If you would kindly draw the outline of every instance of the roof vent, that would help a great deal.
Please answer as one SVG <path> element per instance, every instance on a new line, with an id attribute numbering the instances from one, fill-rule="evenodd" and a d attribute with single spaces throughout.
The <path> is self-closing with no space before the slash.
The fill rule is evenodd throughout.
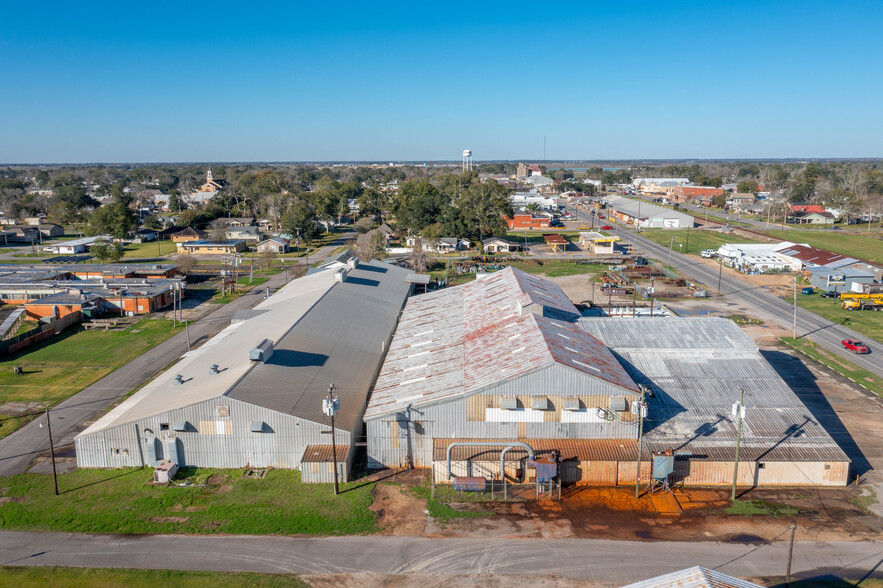
<path id="1" fill-rule="evenodd" d="M 176 385 L 175 386 L 183 384 L 183 377 L 181 374 L 177 374 L 174 376 L 173 385 Z"/>
<path id="2" fill-rule="evenodd" d="M 215 375 L 219 373 L 218 366 L 217 364 L 211 364 L 209 367 L 209 375 Z"/>
<path id="3" fill-rule="evenodd" d="M 250 360 L 264 363 L 269 360 L 273 353 L 273 342 L 268 339 L 264 339 L 259 345 L 249 351 L 249 358 Z"/>
<path id="4" fill-rule="evenodd" d="M 520 316 L 526 316 L 531 314 L 541 316 L 543 316 L 544 312 L 543 306 L 532 302 L 525 305 L 519 305 Z"/>
<path id="5" fill-rule="evenodd" d="M 347 270 L 345 269 L 341 269 L 334 273 L 334 282 L 338 283 L 342 283 L 344 280 L 347 274 Z"/>
<path id="6" fill-rule="evenodd" d="M 354 256 L 347 260 L 347 268 L 351 270 L 357 268 L 359 265 L 359 258 Z"/>

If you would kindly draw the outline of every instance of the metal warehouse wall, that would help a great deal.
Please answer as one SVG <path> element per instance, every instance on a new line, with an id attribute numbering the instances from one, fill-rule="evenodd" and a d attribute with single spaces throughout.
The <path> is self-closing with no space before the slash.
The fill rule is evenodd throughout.
<path id="1" fill-rule="evenodd" d="M 568 460 L 561 463 L 564 484 L 577 483 L 596 486 L 634 485 L 637 466 L 636 462 L 599 462 Z M 499 479 L 500 465 L 499 461 L 468 461 L 452 461 L 451 470 L 453 476 L 474 476 Z M 516 480 L 520 471 L 524 471 L 522 481 L 527 482 L 535 481 L 535 470 L 531 468 L 522 469 L 526 460 L 515 461 L 506 460 L 506 478 L 511 482 Z M 449 483 L 453 480 L 447 479 L 447 461 L 435 461 L 432 466 L 436 483 Z M 651 463 L 641 462 L 642 482 L 648 485 L 651 473 Z"/>
<path id="2" fill-rule="evenodd" d="M 219 397 L 210 400 L 107 429 L 76 438 L 75 443 L 78 467 L 90 468 L 134 467 L 151 464 L 149 443 L 154 444 L 156 460 L 168 459 L 170 455 L 168 438 L 175 438 L 179 465 L 222 468 L 271 467 L 286 469 L 298 469 L 306 446 L 310 444 L 330 444 L 332 436 L 320 434 L 320 430 L 329 430 L 330 425 L 316 423 L 225 397 Z M 350 432 L 335 429 L 336 442 L 341 445 L 350 445 Z M 264 432 L 258 433 L 250 431 L 252 422 L 265 422 Z M 175 422 L 188 422 L 188 430 L 183 432 L 172 431 Z M 219 416 L 218 406 L 227 407 L 229 416 Z M 169 425 L 169 431 L 161 431 L 161 422 Z M 224 434 L 217 434 L 219 426 L 223 427 Z"/>
<path id="3" fill-rule="evenodd" d="M 601 380 L 561 366 L 541 370 L 487 389 L 478 394 L 434 405 L 421 407 L 373 418 L 367 420 L 368 468 L 405 467 L 410 453 L 413 467 L 431 467 L 432 439 L 437 438 L 491 439 L 610 438 L 634 439 L 637 434 L 637 424 L 630 413 L 624 413 L 622 421 L 591 423 L 559 423 L 561 410 L 560 401 L 565 397 L 579 397 L 585 406 L 608 406 L 610 396 L 625 396 L 628 401 L 639 396 Z M 527 423 L 507 422 L 488 422 L 483 420 L 485 407 L 499 407 L 502 396 L 517 396 L 527 407 L 531 396 L 547 396 L 552 402 L 553 410 L 545 411 L 546 417 L 557 421 Z M 406 426 L 402 421 L 411 423 Z"/>

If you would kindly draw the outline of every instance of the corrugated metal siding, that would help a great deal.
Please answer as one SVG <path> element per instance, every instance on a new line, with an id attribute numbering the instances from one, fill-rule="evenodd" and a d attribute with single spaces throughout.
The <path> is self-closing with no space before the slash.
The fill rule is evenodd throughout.
<path id="1" fill-rule="evenodd" d="M 75 439 L 78 465 L 87 468 L 126 467 L 148 465 L 148 438 L 176 436 L 178 440 L 180 465 L 218 468 L 271 467 L 286 469 L 297 469 L 307 445 L 330 443 L 330 435 L 322 435 L 319 431 L 331 429 L 328 425 L 308 421 L 225 397 L 220 397 L 123 425 L 102 430 Z M 206 434 L 205 430 L 196 427 L 201 421 L 233 423 L 222 427 L 226 430 L 232 430 L 232 434 Z M 190 432 L 173 432 L 170 424 L 185 420 L 195 426 Z M 350 432 L 336 429 L 337 444 L 348 446 L 350 442 Z M 266 422 L 265 433 L 250 432 L 250 424 L 256 421 Z M 229 406 L 229 417 L 218 417 L 217 406 Z M 125 449 L 128 455 L 124 457 L 113 453 L 111 449 Z M 158 459 L 165 459 L 167 450 L 164 446 L 157 454 Z M 161 431 L 160 423 L 169 423 L 169 431 Z"/>
<path id="2" fill-rule="evenodd" d="M 318 462 L 304 463 L 301 469 L 301 479 L 302 483 L 306 483 L 317 484 L 317 483 L 330 484 L 334 483 L 334 471 L 331 462 L 320 463 Z M 347 464 L 343 463 L 338 463 L 338 481 L 342 483 L 351 481 L 348 472 Z"/>

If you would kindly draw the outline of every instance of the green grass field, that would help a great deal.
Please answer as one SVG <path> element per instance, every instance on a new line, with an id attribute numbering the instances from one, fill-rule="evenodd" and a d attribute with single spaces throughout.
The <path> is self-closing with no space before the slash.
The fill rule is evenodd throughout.
<path id="1" fill-rule="evenodd" d="M 790 337 L 784 337 L 780 339 L 786 344 L 842 375 L 847 377 L 871 390 L 879 396 L 883 396 L 883 379 L 876 375 L 847 361 L 806 339 L 794 339 Z"/>
<path id="2" fill-rule="evenodd" d="M 54 497 L 51 475 L 23 474 L 0 479 L 3 495 L 14 499 L 0 506 L 0 528 L 24 530 L 135 534 L 144 533 L 326 535 L 348 535 L 371 534 L 377 531 L 375 515 L 368 507 L 372 501 L 373 483 L 358 482 L 341 485 L 341 493 L 334 497 L 331 484 L 301 484 L 299 472 L 291 470 L 269 470 L 263 479 L 245 479 L 241 470 L 183 469 L 176 478 L 177 483 L 187 475 L 190 487 L 148 485 L 152 475 L 151 468 L 109 470 L 79 470 L 58 476 L 60 496 Z"/>
<path id="3" fill-rule="evenodd" d="M 802 230 L 771 230 L 762 232 L 775 237 L 798 243 L 806 243 L 811 246 L 832 251 L 846 255 L 867 260 L 876 263 L 883 263 L 883 235 L 878 232 L 864 233 L 858 230 L 826 231 L 804 229 Z"/>
<path id="4" fill-rule="evenodd" d="M 123 259 L 129 260 L 133 259 L 142 258 L 152 259 L 176 252 L 176 244 L 170 240 L 161 240 L 157 241 L 149 242 L 138 244 L 125 244 Z"/>
<path id="5" fill-rule="evenodd" d="M 641 231 L 640 235 L 666 247 L 671 246 L 673 251 L 698 256 L 703 249 L 717 249 L 722 245 L 729 243 L 759 243 L 763 241 L 750 239 L 734 234 L 726 234 L 695 229 L 690 230 L 646 229 Z"/>
<path id="6" fill-rule="evenodd" d="M 70 588 L 87 588 L 99 586 L 105 588 L 155 588 L 162 585 L 184 588 L 213 588 L 220 586 L 239 588 L 306 588 L 306 584 L 293 575 L 284 575 L 236 572 L 216 572 L 128 569 L 102 569 L 55 567 L 0 567 L 0 585 L 15 586 L 22 588 L 52 586 Z"/>
<path id="7" fill-rule="evenodd" d="M 797 301 L 799 307 L 806 309 L 833 322 L 850 328 L 873 339 L 883 342 L 883 312 L 867 311 L 848 311 L 841 308 L 841 300 L 822 298 L 817 291 L 812 295 L 803 295 L 798 292 Z"/>
<path id="8" fill-rule="evenodd" d="M 0 360 L 0 404 L 11 401 L 38 402 L 53 405 L 76 393 L 181 330 L 172 326 L 172 321 L 157 319 L 143 319 L 124 331 L 87 331 L 73 327 L 57 336 Z M 25 374 L 20 375 L 13 374 L 13 366 L 23 366 Z"/>

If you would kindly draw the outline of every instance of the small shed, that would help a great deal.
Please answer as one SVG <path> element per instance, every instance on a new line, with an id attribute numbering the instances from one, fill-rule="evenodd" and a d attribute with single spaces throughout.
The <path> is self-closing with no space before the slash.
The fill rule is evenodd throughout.
<path id="1" fill-rule="evenodd" d="M 333 464 L 335 460 L 332 445 L 307 445 L 301 460 L 302 467 L 301 478 L 302 483 L 334 483 L 334 471 Z M 338 479 L 341 483 L 350 481 L 347 466 L 347 460 L 351 446 L 338 444 L 336 448 L 336 458 L 338 474 Z"/>

